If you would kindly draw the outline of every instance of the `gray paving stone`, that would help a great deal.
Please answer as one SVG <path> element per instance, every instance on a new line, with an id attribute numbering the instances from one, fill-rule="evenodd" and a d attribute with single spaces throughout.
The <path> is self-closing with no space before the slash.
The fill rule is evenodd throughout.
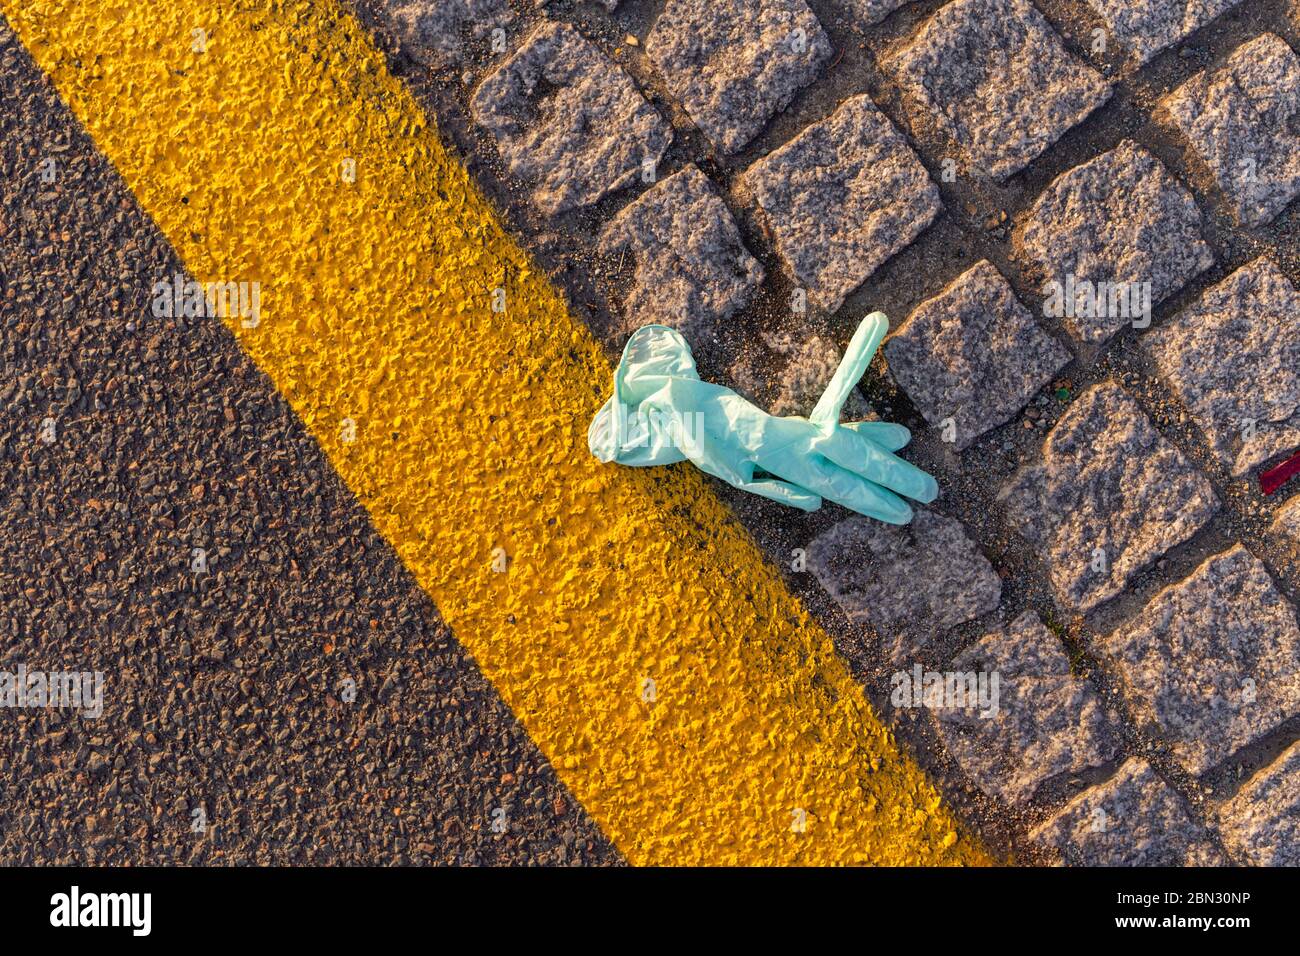
<path id="1" fill-rule="evenodd" d="M 1082 393 L 1050 432 L 1044 444 L 1042 461 L 1019 472 L 1001 491 L 1009 516 L 1027 540 L 1042 550 L 1060 604 L 1083 614 L 1122 591 L 1131 579 L 1170 548 L 1187 540 L 1216 514 L 1220 504 L 1208 481 L 1155 429 L 1137 403 L 1116 384 L 1106 382 Z"/>
<path id="2" fill-rule="evenodd" d="M 1193 76 L 1161 103 L 1227 199 L 1238 221 L 1250 227 L 1269 222 L 1300 193 L 1300 58 L 1279 36 L 1266 34 L 1239 47 L 1220 68 Z"/>
<path id="3" fill-rule="evenodd" d="M 1300 550 L 1300 493 L 1279 508 L 1272 525 L 1272 533 L 1280 538 L 1293 550 Z"/>
<path id="4" fill-rule="evenodd" d="M 1017 806 L 1028 802 L 1043 783 L 1059 776 L 1103 765 L 1119 753 L 1119 727 L 1115 719 L 1104 710 L 1099 695 L 1085 678 L 1074 676 L 1060 642 L 1033 612 L 1024 613 L 1006 629 L 988 634 L 953 660 L 947 671 L 999 674 L 997 715 L 986 716 L 977 708 L 937 711 L 938 725 L 946 746 L 957 762 L 985 793 Z"/>
<path id="5" fill-rule="evenodd" d="M 1263 563 L 1239 545 L 1206 561 L 1186 580 L 1163 590 L 1136 618 L 1097 643 L 1119 677 L 1123 695 L 1139 718 L 1159 728 L 1180 762 L 1196 775 L 1205 772 L 1300 711 L 1300 634 L 1294 608 L 1276 588 Z"/>
<path id="6" fill-rule="evenodd" d="M 1242 0 L 1087 0 L 1105 22 L 1111 35 L 1140 63 L 1145 63 L 1165 48 L 1182 40 L 1203 25 L 1237 4 Z"/>
<path id="7" fill-rule="evenodd" d="M 484 39 L 495 29 L 507 26 L 515 19 L 506 0 L 394 0 L 387 2 L 402 48 L 419 62 L 428 66 L 445 69 L 462 65 L 467 59 L 465 37 Z"/>
<path id="8" fill-rule="evenodd" d="M 901 134 L 864 94 L 847 99 L 829 118 L 812 125 L 788 143 L 755 163 L 742 176 L 739 191 L 752 193 L 775 240 L 776 248 L 790 274 L 816 304 L 831 312 L 882 263 L 907 245 L 934 220 L 941 208 L 938 190 Z"/>
<path id="9" fill-rule="evenodd" d="M 673 138 L 671 127 L 640 94 L 630 77 L 570 25 L 547 22 L 534 31 L 516 53 L 485 79 L 471 98 L 473 120 L 496 137 L 499 150 L 510 172 L 534 188 L 533 201 L 543 212 L 552 215 L 591 204 L 639 178 L 644 163 L 657 164 Z"/>
<path id="10" fill-rule="evenodd" d="M 1001 599 L 1001 581 L 992 566 L 958 521 L 929 510 L 918 509 L 911 524 L 897 527 L 858 516 L 842 521 L 815 539 L 808 549 L 808 567 L 852 622 L 871 625 L 880 634 L 888 659 L 898 663 L 936 634 L 996 609 Z"/>
<path id="11" fill-rule="evenodd" d="M 1246 783 L 1234 798 L 1227 802 L 1220 812 L 1220 827 L 1226 848 L 1243 864 L 1255 866 L 1300 866 L 1300 743 L 1296 743 Z"/>
<path id="12" fill-rule="evenodd" d="M 1164 379 L 1192 414 L 1218 459 L 1235 475 L 1242 475 L 1276 455 L 1300 447 L 1300 294 L 1273 262 L 1265 256 L 1237 270 L 1165 324 L 1144 338 Z"/>
<path id="13" fill-rule="evenodd" d="M 1031 831 L 1031 839 L 1060 852 L 1063 863 L 1078 866 L 1199 866 L 1222 865 L 1227 862 L 1206 827 L 1191 816 L 1184 800 L 1155 774 L 1145 761 L 1135 758 L 1126 761 L 1109 781 L 1081 793 L 1048 820 Z"/>
<path id="14" fill-rule="evenodd" d="M 657 322 L 681 329 L 689 337 L 707 335 L 712 326 L 745 306 L 764 276 L 762 266 L 746 249 L 731 214 L 705 175 L 694 166 L 689 166 L 658 183 L 621 212 L 605 227 L 600 240 L 607 254 L 628 250 L 635 260 L 634 284 L 624 303 L 624 314 L 631 328 Z"/>
<path id="15" fill-rule="evenodd" d="M 1021 248 L 1047 291 L 1048 284 L 1087 283 L 1126 286 L 1147 282 L 1151 308 L 1213 264 L 1214 256 L 1200 233 L 1200 213 L 1189 191 L 1150 153 L 1128 140 L 1114 149 L 1059 176 L 1035 202 L 1021 237 Z M 1104 342 L 1133 318 L 1116 308 L 1101 308 L 1102 315 L 1063 316 L 1063 321 L 1081 341 Z"/>
<path id="16" fill-rule="evenodd" d="M 908 44 L 883 64 L 914 102 L 913 122 L 918 128 L 934 126 L 961 149 L 969 163 L 988 176 L 1001 180 L 1020 170 L 1110 97 L 1111 85 L 1068 51 L 1047 21 L 1027 0 L 956 0 L 941 7 Z"/>
<path id="17" fill-rule="evenodd" d="M 791 101 L 797 91 L 815 79 L 833 50 L 817 18 L 803 0 L 668 0 L 646 40 L 646 52 L 674 96 L 681 101 L 692 120 L 724 154 L 740 150 L 761 131 L 768 121 Z"/>
<path id="18" fill-rule="evenodd" d="M 984 259 L 958 277 L 937 296 L 921 303 L 883 347 L 892 374 L 932 427 L 940 428 L 951 417 L 957 449 L 965 449 L 983 433 L 1010 420 L 1073 358 L 1070 352 L 1040 327 L 993 264 Z"/>

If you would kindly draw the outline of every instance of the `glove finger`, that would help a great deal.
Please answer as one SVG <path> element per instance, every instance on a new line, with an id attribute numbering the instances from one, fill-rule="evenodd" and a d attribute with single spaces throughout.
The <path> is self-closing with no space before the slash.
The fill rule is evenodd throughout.
<path id="1" fill-rule="evenodd" d="M 815 483 L 809 486 L 824 497 L 858 513 L 892 524 L 905 525 L 912 520 L 913 510 L 902 498 L 886 488 L 865 479 L 859 475 L 826 459 L 817 460 L 817 455 L 813 459 L 823 476 L 822 483 Z"/>
<path id="2" fill-rule="evenodd" d="M 858 421 L 845 423 L 841 426 L 873 442 L 888 451 L 893 452 L 900 450 L 911 441 L 911 431 L 901 424 L 882 421 Z"/>
<path id="3" fill-rule="evenodd" d="M 835 373 L 809 417 L 812 422 L 823 427 L 830 427 L 838 423 L 841 410 L 850 393 L 862 377 L 888 329 L 888 319 L 882 312 L 874 312 L 863 318 L 853 336 Z"/>
<path id="4" fill-rule="evenodd" d="M 815 450 L 842 467 L 851 470 L 871 482 L 922 503 L 931 503 L 938 496 L 938 485 L 934 478 L 927 473 L 852 431 L 837 427 L 834 432 L 819 439 L 815 446 Z"/>
<path id="5" fill-rule="evenodd" d="M 811 454 L 789 462 L 780 477 L 857 513 L 892 524 L 907 524 L 913 516 L 912 508 L 901 498 L 887 489 L 865 479 L 853 471 L 843 468 L 819 454 Z"/>

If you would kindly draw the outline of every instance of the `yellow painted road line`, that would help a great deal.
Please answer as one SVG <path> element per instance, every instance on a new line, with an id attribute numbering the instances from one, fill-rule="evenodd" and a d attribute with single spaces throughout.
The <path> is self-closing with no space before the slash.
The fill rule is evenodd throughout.
<path id="1" fill-rule="evenodd" d="M 226 321 L 317 437 L 340 473 L 576 796 L 633 863 L 929 863 L 986 861 L 871 710 L 832 646 L 700 478 L 687 467 L 649 472 L 600 466 L 585 451 L 585 427 L 609 386 L 610 368 L 590 335 L 511 239 L 357 23 L 335 2 L 0 0 L 11 24 L 192 271 L 204 281 L 261 282 L 259 322 Z M 493 289 L 506 288 L 506 314 L 492 312 Z"/>

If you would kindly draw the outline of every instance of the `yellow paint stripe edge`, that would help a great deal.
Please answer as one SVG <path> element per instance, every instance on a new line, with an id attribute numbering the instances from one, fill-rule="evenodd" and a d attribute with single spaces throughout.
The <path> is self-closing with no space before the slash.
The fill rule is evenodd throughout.
<path id="1" fill-rule="evenodd" d="M 586 454 L 585 426 L 609 385 L 610 367 L 588 332 L 509 236 L 358 23 L 335 2 L 0 0 L 13 28 L 197 278 L 261 284 L 258 324 L 226 318 L 241 344 L 274 381 L 567 785 L 631 862 L 638 864 L 915 864 L 988 862 L 869 707 L 831 644 L 701 479 L 684 466 L 654 473 L 600 466 Z M 492 289 L 506 288 L 506 314 L 492 312 Z"/>

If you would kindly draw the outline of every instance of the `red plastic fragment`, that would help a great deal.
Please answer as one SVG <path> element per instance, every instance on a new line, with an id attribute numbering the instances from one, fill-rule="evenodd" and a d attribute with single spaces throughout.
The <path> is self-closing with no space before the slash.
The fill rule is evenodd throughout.
<path id="1" fill-rule="evenodd" d="M 1300 452 L 1296 452 L 1292 457 L 1259 476 L 1260 487 L 1263 495 L 1271 495 L 1292 477 L 1300 473 Z"/>

